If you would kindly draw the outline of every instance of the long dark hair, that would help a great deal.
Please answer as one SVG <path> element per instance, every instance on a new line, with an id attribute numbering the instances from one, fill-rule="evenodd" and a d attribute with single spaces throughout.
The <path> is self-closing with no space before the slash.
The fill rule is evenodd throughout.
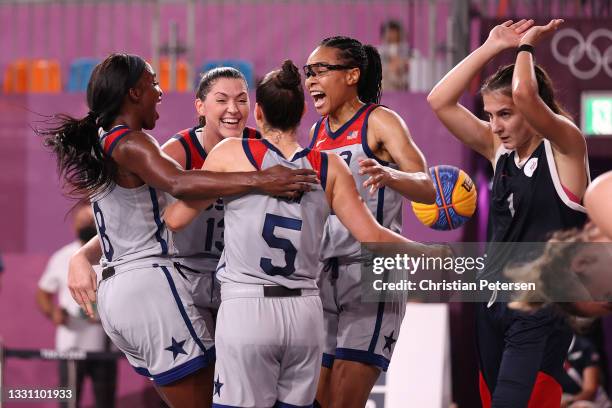
<path id="1" fill-rule="evenodd" d="M 256 101 L 261 107 L 267 123 L 273 128 L 285 131 L 296 128 L 300 122 L 305 108 L 304 93 L 299 69 L 295 66 L 291 60 L 285 60 L 281 69 L 273 71 L 266 75 L 257 87 L 256 92 Z"/>
<path id="2" fill-rule="evenodd" d="M 248 91 L 248 84 L 243 74 L 238 70 L 232 67 L 217 67 L 206 72 L 202 75 L 196 91 L 196 97 L 202 101 L 204 101 L 207 95 L 216 81 L 221 78 L 239 79 L 243 81 Z M 199 116 L 199 122 L 200 126 L 205 126 L 206 121 L 204 116 Z"/>
<path id="3" fill-rule="evenodd" d="M 341 36 L 336 36 L 323 39 L 319 45 L 332 48 L 339 50 L 339 57 L 342 64 L 359 68 L 360 72 L 360 76 L 358 84 L 358 95 L 360 100 L 365 103 L 379 103 L 381 98 L 382 76 L 382 68 L 380 55 L 375 47 L 368 45 L 364 45 L 357 40 L 349 37 Z"/>
<path id="4" fill-rule="evenodd" d="M 571 115 L 565 110 L 557 100 L 555 96 L 555 90 L 550 77 L 546 71 L 539 65 L 534 66 L 536 79 L 538 87 L 538 93 L 540 97 L 545 103 L 554 113 L 562 115 L 572 120 Z M 496 72 L 488 77 L 484 82 L 480 90 L 481 94 L 488 92 L 498 91 L 507 96 L 512 97 L 512 80 L 515 64 L 510 64 L 499 68 Z"/>
<path id="5" fill-rule="evenodd" d="M 66 193 L 70 196 L 77 198 L 89 197 L 108 191 L 113 184 L 117 171 L 116 163 L 104 154 L 99 138 L 98 128 L 108 129 L 119 114 L 126 95 L 136 84 L 145 70 L 146 63 L 140 56 L 125 54 L 112 54 L 93 69 L 87 88 L 87 104 L 90 112 L 84 117 L 79 119 L 61 113 L 54 116 L 53 126 L 36 132 L 44 138 L 44 143 L 56 156 L 59 174 L 70 188 Z"/>

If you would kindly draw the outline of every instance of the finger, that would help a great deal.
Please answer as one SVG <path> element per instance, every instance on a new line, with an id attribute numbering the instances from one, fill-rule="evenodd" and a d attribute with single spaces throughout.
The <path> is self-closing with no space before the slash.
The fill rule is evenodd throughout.
<path id="1" fill-rule="evenodd" d="M 526 20 L 527 19 L 522 19 L 510 25 L 511 28 L 516 28 L 523 24 Z"/>
<path id="2" fill-rule="evenodd" d="M 75 302 L 80 306 L 82 303 L 81 299 L 79 298 L 77 294 L 78 292 L 75 290 L 71 288 L 69 288 L 71 295 Z"/>
<path id="3" fill-rule="evenodd" d="M 365 167 L 367 168 L 362 168 L 358 171 L 360 175 L 369 174 L 371 175 L 380 173 L 381 170 L 377 167 Z"/>
<path id="4" fill-rule="evenodd" d="M 295 175 L 302 176 L 316 176 L 317 172 L 311 169 L 294 169 L 290 171 Z"/>
<path id="5" fill-rule="evenodd" d="M 294 193 L 307 192 L 312 190 L 312 188 L 311 184 L 305 183 L 292 183 L 285 186 L 283 186 L 282 194 L 283 193 Z"/>
<path id="6" fill-rule="evenodd" d="M 522 33 L 526 31 L 533 26 L 535 22 L 534 21 L 533 19 L 528 19 L 530 20 L 522 20 L 523 22 L 515 28 L 515 31 L 518 33 Z"/>
<path id="7" fill-rule="evenodd" d="M 370 177 L 363 183 L 363 187 L 366 188 L 368 188 L 370 186 L 375 182 L 373 178 L 374 177 Z"/>
<path id="8" fill-rule="evenodd" d="M 92 318 L 95 316 L 92 303 L 90 301 L 86 301 L 83 306 L 84 309 L 88 317 Z"/>
<path id="9" fill-rule="evenodd" d="M 291 181 L 292 185 L 294 183 L 302 183 L 319 184 L 320 182 L 318 178 L 317 179 L 316 174 L 314 175 L 299 175 L 294 177 Z"/>
<path id="10" fill-rule="evenodd" d="M 513 22 L 513 20 L 508 20 L 503 23 L 500 25 L 507 27 L 511 26 Z"/>
<path id="11" fill-rule="evenodd" d="M 95 302 L 96 300 L 96 294 L 94 290 L 90 289 L 85 292 L 88 300 L 91 302 Z"/>
<path id="12" fill-rule="evenodd" d="M 372 159 L 368 158 L 366 159 L 363 158 L 359 158 L 358 161 L 359 165 L 362 166 L 366 166 L 375 165 L 376 163 L 376 161 Z"/>
<path id="13" fill-rule="evenodd" d="M 97 290 L 97 276 L 95 272 L 95 271 L 92 270 L 91 273 L 91 285 L 93 292 L 96 292 Z M 95 299 L 94 300 L 95 302 Z"/>

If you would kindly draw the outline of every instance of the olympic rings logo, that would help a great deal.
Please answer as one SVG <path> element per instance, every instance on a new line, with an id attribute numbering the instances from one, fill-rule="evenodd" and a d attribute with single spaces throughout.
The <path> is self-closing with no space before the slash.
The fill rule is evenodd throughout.
<path id="1" fill-rule="evenodd" d="M 609 29 L 601 28 L 592 31 L 585 39 L 581 33 L 574 29 L 570 28 L 566 28 L 558 31 L 552 39 L 551 44 L 551 50 L 555 59 L 560 63 L 568 66 L 572 74 L 578 78 L 584 80 L 592 79 L 602 70 L 612 79 L 612 45 L 602 52 L 593 44 L 595 40 L 601 37 L 609 39 L 612 43 L 612 33 Z M 559 50 L 559 44 L 565 37 L 576 42 L 567 55 L 563 55 Z M 576 67 L 576 63 L 582 59 L 585 55 L 593 64 L 593 68 L 582 70 Z"/>

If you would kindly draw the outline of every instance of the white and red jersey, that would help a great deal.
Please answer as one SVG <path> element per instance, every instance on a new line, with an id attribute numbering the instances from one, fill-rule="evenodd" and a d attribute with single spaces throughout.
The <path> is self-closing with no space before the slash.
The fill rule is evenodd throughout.
<path id="1" fill-rule="evenodd" d="M 359 159 L 373 158 L 383 165 L 396 168 L 395 164 L 378 159 L 370 149 L 367 142 L 367 132 L 368 120 L 370 113 L 380 105 L 366 104 L 358 110 L 352 118 L 334 132 L 330 129 L 328 118 L 324 116 L 316 123 L 313 138 L 309 147 L 315 150 L 335 153 L 344 159 L 353 175 L 358 192 L 377 221 L 383 226 L 397 233 L 401 233 L 402 223 L 402 197 L 398 192 L 386 187 L 380 188 L 373 197 L 362 185 L 370 176 L 359 174 Z M 356 261 L 360 261 L 361 249 L 360 244 L 333 213 L 327 223 L 321 252 L 322 260 L 333 258 L 340 258 L 343 263 Z"/>

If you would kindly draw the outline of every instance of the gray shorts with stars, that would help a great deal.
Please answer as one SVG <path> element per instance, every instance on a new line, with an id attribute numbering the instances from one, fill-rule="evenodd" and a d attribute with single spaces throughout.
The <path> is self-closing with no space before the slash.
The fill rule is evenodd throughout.
<path id="1" fill-rule="evenodd" d="M 400 330 L 401 325 L 406 309 L 406 298 L 404 294 L 398 294 L 398 298 L 386 303 L 362 302 L 361 297 L 362 290 L 361 271 L 361 263 L 356 263 L 333 265 L 328 263 L 327 267 L 322 264 L 318 283 L 324 311 L 325 337 L 322 366 L 332 368 L 335 360 L 345 360 L 359 362 L 377 367 L 383 371 L 387 370 Z"/>

